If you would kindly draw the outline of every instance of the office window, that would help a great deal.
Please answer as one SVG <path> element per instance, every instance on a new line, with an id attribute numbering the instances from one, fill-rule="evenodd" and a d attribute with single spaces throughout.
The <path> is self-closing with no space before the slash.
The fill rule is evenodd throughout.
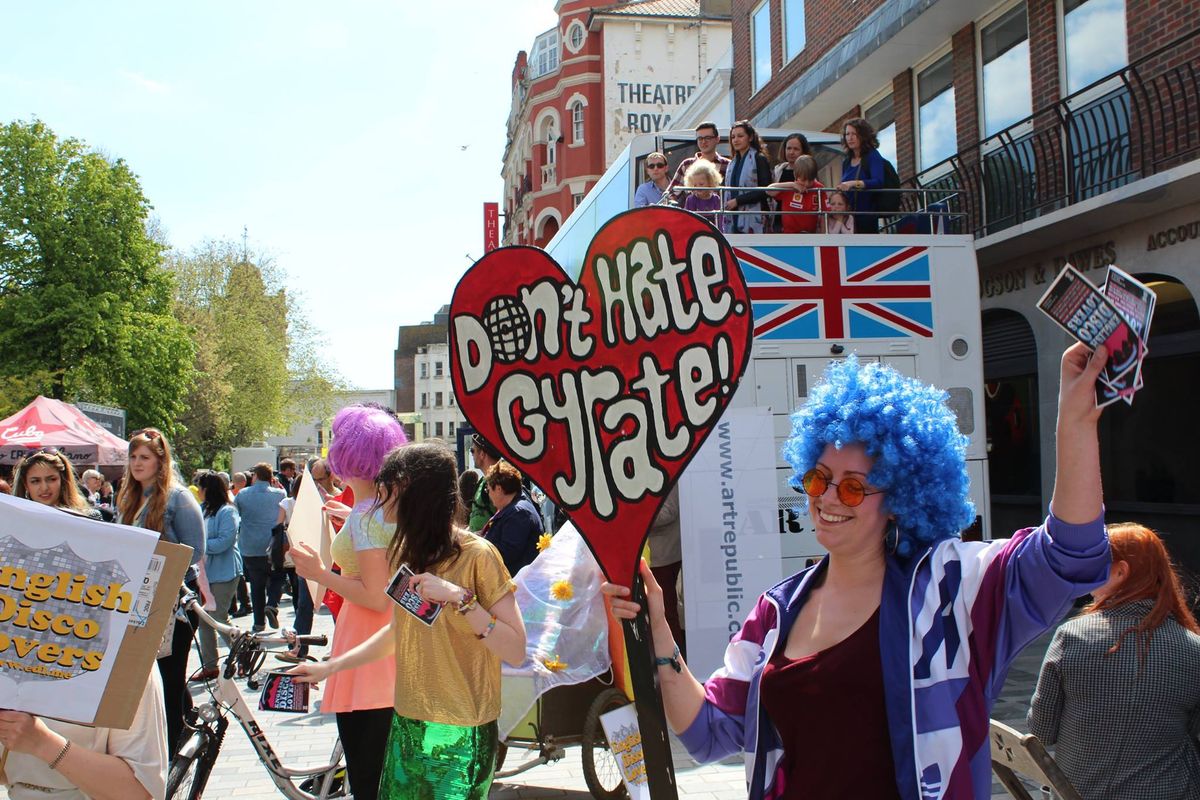
<path id="1" fill-rule="evenodd" d="M 442 437 L 444 434 L 444 427 L 443 422 L 439 421 L 435 422 L 435 426 L 434 435 L 437 437 Z"/>
<path id="2" fill-rule="evenodd" d="M 423 438 L 429 438 L 429 423 L 425 422 L 427 423 L 422 423 Z"/>
<path id="3" fill-rule="evenodd" d="M 584 143 L 584 104 L 580 101 L 576 101 L 571 107 L 573 140 L 574 143 Z"/>
<path id="4" fill-rule="evenodd" d="M 453 392 L 448 392 L 448 405 L 452 407 L 456 405 L 456 401 L 455 396 Z"/>
<path id="5" fill-rule="evenodd" d="M 424 379 L 428 378 L 428 362 L 421 362 L 419 366 L 419 372 L 420 378 Z"/>
<path id="6" fill-rule="evenodd" d="M 434 377 L 443 377 L 444 372 L 443 369 L 443 362 L 436 360 L 434 368 Z"/>
<path id="7" fill-rule="evenodd" d="M 893 100 L 893 94 L 888 94 L 865 109 L 864 116 L 875 130 L 879 143 L 878 152 L 894 166 L 898 166 L 896 151 L 896 127 Z"/>
<path id="8" fill-rule="evenodd" d="M 572 198 L 573 208 L 577 208 L 582 202 L 585 196 L 583 193 L 576 193 L 572 194 Z"/>
<path id="9" fill-rule="evenodd" d="M 455 422 L 450 420 L 447 424 L 447 435 L 452 438 L 455 434 Z"/>
<path id="10" fill-rule="evenodd" d="M 980 30 L 980 55 L 982 63 L 983 133 L 988 137 L 1031 115 L 1032 111 L 1030 62 L 1026 5 L 1022 2 Z"/>
<path id="11" fill-rule="evenodd" d="M 435 392 L 435 407 L 443 407 L 443 399 L 444 397 L 443 392 Z"/>
<path id="12" fill-rule="evenodd" d="M 771 79 L 771 68 L 770 6 L 768 0 L 764 0 L 753 12 L 751 18 L 752 83 L 754 92 L 759 91 Z"/>
<path id="13" fill-rule="evenodd" d="M 1125 0 L 1062 0 L 1066 80 L 1068 94 L 1073 94 L 1100 79 L 1128 65 Z"/>
<path id="14" fill-rule="evenodd" d="M 957 149 L 956 132 L 955 101 L 953 78 L 952 55 L 948 53 L 918 74 L 917 83 L 919 154 L 919 170 L 927 169 L 941 162 L 955 153 Z"/>
<path id="15" fill-rule="evenodd" d="M 805 49 L 806 43 L 805 12 L 805 0 L 784 0 L 783 7 L 784 59 L 785 63 L 789 62 Z"/>
<path id="16" fill-rule="evenodd" d="M 428 407 L 428 393 L 421 393 L 420 398 L 420 407 L 424 408 Z"/>

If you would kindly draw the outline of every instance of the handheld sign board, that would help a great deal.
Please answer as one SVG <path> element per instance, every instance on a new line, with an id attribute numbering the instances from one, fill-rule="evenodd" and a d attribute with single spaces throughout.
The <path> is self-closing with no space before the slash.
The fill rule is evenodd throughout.
<path id="1" fill-rule="evenodd" d="M 657 206 L 623 212 L 601 227 L 590 243 L 578 281 L 573 280 L 542 249 L 509 246 L 488 253 L 468 270 L 455 290 L 449 314 L 450 370 L 458 402 L 473 427 L 509 461 L 530 477 L 571 518 L 609 580 L 632 588 L 644 611 L 623 625 L 648 783 L 655 798 L 675 797 L 675 785 L 638 562 L 650 525 L 679 476 L 721 418 L 748 363 L 754 322 L 748 292 L 732 247 L 710 223 L 686 211 Z"/>

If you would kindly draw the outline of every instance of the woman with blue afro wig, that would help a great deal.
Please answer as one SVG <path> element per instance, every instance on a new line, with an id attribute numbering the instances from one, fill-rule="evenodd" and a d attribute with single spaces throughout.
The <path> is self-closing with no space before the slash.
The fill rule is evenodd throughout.
<path id="1" fill-rule="evenodd" d="M 853 357 L 831 364 L 823 381 L 793 418 L 792 434 L 783 447 L 784 457 L 796 472 L 789 483 L 799 492 L 804 493 L 803 477 L 816 467 L 828 445 L 839 451 L 849 444 L 859 444 L 874 462 L 865 483 L 884 490 L 894 524 L 889 526 L 887 546 L 905 557 L 918 548 L 956 535 L 974 519 L 975 509 L 968 497 L 969 483 L 965 460 L 967 438 L 959 433 L 955 416 L 945 404 L 945 392 L 906 377 L 890 367 L 875 363 L 861 364 Z"/>
<path id="2" fill-rule="evenodd" d="M 614 616 L 624 619 L 647 615 L 667 720 L 693 757 L 705 763 L 741 750 L 746 755 L 749 798 L 855 798 L 919 800 L 963 800 L 991 795 L 989 716 L 1009 666 L 1020 650 L 1063 618 L 1075 599 L 1106 581 L 1110 557 L 1103 524 L 1095 383 L 1108 355 L 1076 344 L 1063 354 L 1056 439 L 1057 473 L 1049 512 L 1042 524 L 990 542 L 963 542 L 957 534 L 974 518 L 964 457 L 966 443 L 941 392 L 878 364 L 860 364 L 854 357 L 833 365 L 794 419 L 784 455 L 795 471 L 790 484 L 805 494 L 815 536 L 829 555 L 763 593 L 729 642 L 722 667 L 701 684 L 683 662 L 665 618 L 662 589 L 643 563 L 646 609 L 629 599 L 629 588 L 605 583 Z"/>

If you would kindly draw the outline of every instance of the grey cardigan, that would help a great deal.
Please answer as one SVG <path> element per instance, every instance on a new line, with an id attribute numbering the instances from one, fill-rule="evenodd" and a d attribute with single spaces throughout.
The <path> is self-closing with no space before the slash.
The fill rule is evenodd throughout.
<path id="1" fill-rule="evenodd" d="M 1054 749 L 1055 758 L 1080 794 L 1088 800 L 1200 800 L 1200 754 L 1195 737 L 1200 730 L 1200 638 L 1170 618 L 1153 633 L 1144 663 L 1139 660 L 1140 643 L 1133 633 L 1127 636 L 1115 655 L 1107 652 L 1123 631 L 1137 624 L 1153 606 L 1148 599 L 1077 617 L 1059 627 L 1047 651 L 1028 715 L 1029 730 Z"/>

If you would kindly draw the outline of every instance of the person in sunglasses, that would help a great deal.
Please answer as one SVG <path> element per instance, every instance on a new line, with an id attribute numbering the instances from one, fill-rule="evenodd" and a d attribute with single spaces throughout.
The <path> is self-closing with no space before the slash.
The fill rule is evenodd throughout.
<path id="1" fill-rule="evenodd" d="M 668 164 L 666 156 L 659 152 L 653 152 L 646 157 L 645 168 L 648 180 L 639 186 L 635 192 L 634 203 L 635 207 L 641 207 L 659 204 L 669 197 L 667 190 L 670 184 L 668 177 Z"/>
<path id="2" fill-rule="evenodd" d="M 89 504 L 79 490 L 72 465 L 67 457 L 56 449 L 48 448 L 36 452 L 24 458 L 18 466 L 14 478 L 13 494 L 17 497 L 29 499 L 39 503 L 70 511 L 96 519 L 101 519 L 101 512 Z"/>
<path id="3" fill-rule="evenodd" d="M 884 366 L 848 359 L 834 364 L 797 414 L 783 454 L 795 471 L 790 484 L 805 495 L 817 538 L 829 555 L 763 593 L 728 647 L 722 668 L 701 685 L 681 660 L 665 618 L 661 589 L 644 563 L 641 568 L 666 719 L 694 758 L 705 763 L 745 751 L 749 798 L 969 798 L 990 796 L 989 715 L 1010 664 L 1022 648 L 1066 614 L 1075 599 L 1105 582 L 1111 561 L 1103 521 L 1094 383 L 1108 355 L 1102 346 L 1093 354 L 1076 344 L 1062 358 L 1056 443 L 1057 474 L 1048 516 L 1042 524 L 990 542 L 962 542 L 958 533 L 974 519 L 965 460 L 966 443 L 943 393 Z M 604 584 L 616 617 L 633 618 L 639 609 L 626 587 Z"/>

